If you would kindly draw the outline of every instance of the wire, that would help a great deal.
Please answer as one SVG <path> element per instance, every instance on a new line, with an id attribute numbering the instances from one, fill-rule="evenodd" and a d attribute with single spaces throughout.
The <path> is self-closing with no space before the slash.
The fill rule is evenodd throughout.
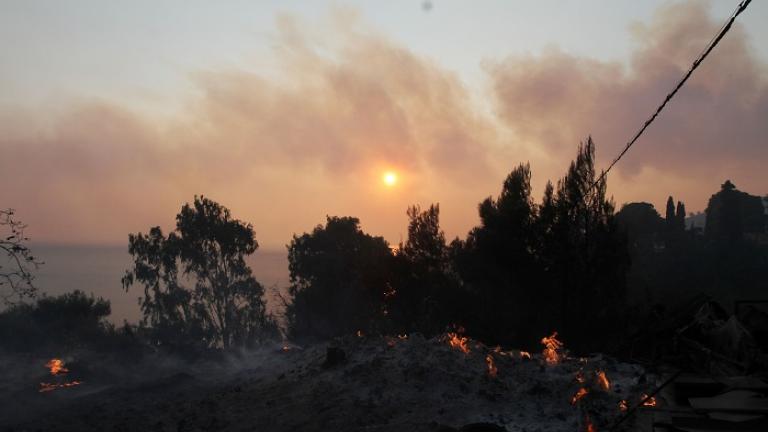
<path id="1" fill-rule="evenodd" d="M 596 181 L 590 186 L 589 190 L 593 189 L 600 184 L 604 180 L 608 173 L 628 151 L 656 118 L 683 85 L 730 29 L 735 20 L 746 8 L 752 0 L 743 0 L 737 7 L 726 22 L 715 36 L 710 41 L 698 57 L 693 63 L 691 67 L 683 77 L 654 112 L 621 151 L 613 160 L 606 170 L 604 170 Z"/>

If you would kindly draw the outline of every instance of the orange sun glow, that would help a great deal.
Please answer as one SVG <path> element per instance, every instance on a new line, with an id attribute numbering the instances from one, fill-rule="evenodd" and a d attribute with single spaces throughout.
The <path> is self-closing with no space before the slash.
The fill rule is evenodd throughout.
<path id="1" fill-rule="evenodd" d="M 382 180 L 386 186 L 394 186 L 397 182 L 398 178 L 396 173 L 392 171 L 388 171 L 383 174 L 382 179 Z"/>

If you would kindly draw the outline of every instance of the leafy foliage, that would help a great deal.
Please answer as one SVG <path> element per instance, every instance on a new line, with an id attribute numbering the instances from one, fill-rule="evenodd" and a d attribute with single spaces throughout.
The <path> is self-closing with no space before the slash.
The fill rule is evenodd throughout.
<path id="1" fill-rule="evenodd" d="M 111 312 L 110 301 L 85 295 L 82 291 L 76 290 L 56 297 L 42 297 L 34 303 L 15 304 L 0 314 L 0 337 L 4 348 L 17 351 L 47 350 L 50 346 L 74 348 L 86 346 L 97 348 L 106 346 L 105 341 L 115 329 L 105 320 Z"/>
<path id="2" fill-rule="evenodd" d="M 298 339 L 317 338 L 326 338 L 342 334 L 352 334 L 359 330 L 366 333 L 381 330 L 386 312 L 384 297 L 393 291 L 391 273 L 393 256 L 387 243 L 383 238 L 370 236 L 360 229 L 358 219 L 350 217 L 327 217 L 326 226 L 316 226 L 311 233 L 295 236 L 288 246 L 288 254 L 291 285 L 289 289 L 290 302 L 286 312 L 291 336 Z"/>
<path id="3" fill-rule="evenodd" d="M 155 332 L 156 343 L 167 345 L 201 345 L 209 347 L 227 347 L 252 344 L 277 335 L 277 326 L 265 309 L 263 286 L 256 281 L 249 266 L 245 262 L 245 257 L 255 252 L 258 247 L 252 226 L 232 218 L 228 209 L 205 197 L 196 197 L 193 205 L 185 204 L 176 218 L 176 230 L 165 236 L 159 227 L 154 227 L 146 234 L 141 233 L 129 235 L 129 252 L 134 259 L 133 267 L 126 272 L 122 282 L 127 290 L 136 281 L 144 287 L 144 295 L 140 302 L 145 324 L 151 326 Z"/>

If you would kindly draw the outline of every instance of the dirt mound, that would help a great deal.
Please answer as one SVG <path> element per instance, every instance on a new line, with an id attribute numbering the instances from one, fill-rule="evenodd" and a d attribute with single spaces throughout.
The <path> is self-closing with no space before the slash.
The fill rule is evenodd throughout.
<path id="1" fill-rule="evenodd" d="M 465 350 L 451 346 L 448 336 L 430 339 L 412 335 L 408 337 L 344 337 L 325 344 L 309 347 L 266 348 L 220 361 L 216 367 L 206 367 L 201 364 L 169 370 L 167 375 L 147 382 L 117 386 L 90 381 L 76 388 L 29 396 L 42 400 L 47 397 L 66 398 L 66 404 L 44 414 L 19 422 L 8 430 L 212 431 L 298 430 L 307 431 L 435 431 L 444 430 L 570 431 L 585 430 L 589 422 L 599 429 L 611 425 L 622 413 L 620 402 L 627 399 L 630 406 L 650 384 L 641 367 L 617 362 L 607 357 L 571 358 L 562 353 L 559 362 L 550 364 L 540 355 L 511 350 L 492 349 L 469 339 L 464 341 Z"/>

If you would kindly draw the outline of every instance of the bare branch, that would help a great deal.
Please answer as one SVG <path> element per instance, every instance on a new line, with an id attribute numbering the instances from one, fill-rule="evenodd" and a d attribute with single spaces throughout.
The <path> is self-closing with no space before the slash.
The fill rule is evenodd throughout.
<path id="1" fill-rule="evenodd" d="M 43 263 L 33 256 L 31 251 L 26 244 L 29 239 L 23 235 L 26 225 L 19 221 L 14 219 L 14 209 L 0 210 L 0 255 L 6 255 L 0 259 L 0 300 L 6 305 L 12 304 L 16 301 L 21 301 L 27 298 L 34 298 L 37 290 L 33 283 L 34 277 L 32 271 L 38 268 Z"/>

